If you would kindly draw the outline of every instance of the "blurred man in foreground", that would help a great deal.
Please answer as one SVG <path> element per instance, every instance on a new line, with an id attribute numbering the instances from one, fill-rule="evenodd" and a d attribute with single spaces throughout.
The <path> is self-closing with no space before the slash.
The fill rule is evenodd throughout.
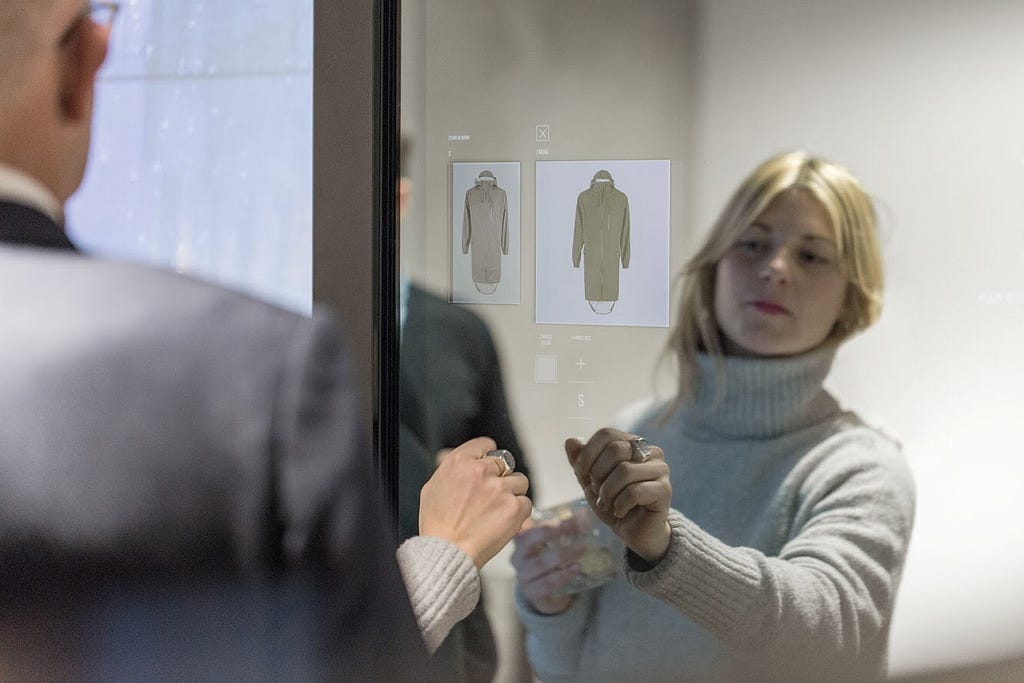
<path id="1" fill-rule="evenodd" d="M 487 438 L 470 441 L 453 452 L 422 492 L 420 536 L 406 542 L 399 556 L 409 595 L 397 567 L 390 518 L 380 507 L 360 436 L 352 371 L 334 322 L 321 312 L 308 319 L 222 289 L 154 269 L 82 257 L 63 230 L 63 204 L 81 183 L 88 153 L 95 77 L 105 57 L 116 3 L 67 0 L 0 0 L 0 412 L 0 648 L 0 679 L 267 679 L 420 680 L 430 677 L 423 637 L 430 646 L 476 603 L 477 571 L 513 535 L 530 510 L 526 478 L 483 454 L 496 445 Z"/>

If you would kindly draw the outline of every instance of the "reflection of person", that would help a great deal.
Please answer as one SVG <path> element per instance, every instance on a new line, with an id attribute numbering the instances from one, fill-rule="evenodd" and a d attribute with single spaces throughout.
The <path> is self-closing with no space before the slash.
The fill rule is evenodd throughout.
<path id="1" fill-rule="evenodd" d="M 912 479 L 897 444 L 843 409 L 822 386 L 838 344 L 875 321 L 881 304 L 882 279 L 872 203 L 855 179 L 839 166 L 799 152 L 769 158 L 740 185 L 687 269 L 678 323 L 670 341 L 680 366 L 680 392 L 675 403 L 641 421 L 635 429 L 659 448 L 635 441 L 633 434 L 605 428 L 583 443 L 570 438 L 565 451 L 591 506 L 627 545 L 625 574 L 594 590 L 574 596 L 555 596 L 580 570 L 573 562 L 580 549 L 545 550 L 552 531 L 539 527 L 524 532 L 517 541 L 518 605 L 528 632 L 528 652 L 542 680 L 655 680 L 874 679 L 884 676 L 889 627 L 912 524 L 914 501 Z"/>
<path id="2" fill-rule="evenodd" d="M 4 634 L 0 666 L 6 677 L 112 679 L 240 678 L 376 680 L 430 677 L 423 640 L 434 641 L 468 608 L 478 569 L 510 539 L 530 510 L 526 479 L 482 455 L 495 444 L 484 438 L 454 450 L 423 489 L 419 536 L 398 552 L 423 631 L 418 633 L 365 453 L 361 451 L 352 370 L 329 315 L 305 318 L 226 290 L 153 269 L 82 257 L 64 234 L 62 205 L 81 183 L 87 157 L 96 73 L 105 58 L 114 3 L 0 1 L 0 290 L 6 294 L 0 322 L 0 404 L 6 417 L 0 425 L 0 619 Z"/>
<path id="3" fill-rule="evenodd" d="M 517 470 L 529 476 L 529 464 L 515 432 L 508 405 L 499 355 L 487 325 L 478 315 L 463 307 L 450 304 L 412 281 L 408 285 L 401 357 L 403 375 L 418 387 L 420 395 L 429 396 L 428 415 L 432 423 L 431 431 L 438 448 L 451 448 L 478 434 L 489 434 L 501 447 L 512 451 L 517 459 Z"/>
<path id="4" fill-rule="evenodd" d="M 401 398 L 399 493 L 400 528 L 403 536 L 415 534 L 420 513 L 418 491 L 434 470 L 439 453 L 479 434 L 489 434 L 500 447 L 513 452 L 517 460 L 517 471 L 529 476 L 529 466 L 513 427 L 507 403 L 499 355 L 486 323 L 470 310 L 450 303 L 403 277 L 402 299 Z M 450 680 L 491 680 L 497 669 L 497 650 L 481 595 L 475 609 L 453 629 L 449 638 L 435 653 L 435 663 L 447 673 Z M 404 219 L 412 190 L 411 179 L 403 176 L 400 187 L 399 212 Z M 407 164 L 411 141 L 402 138 L 402 162 Z"/>
<path id="5" fill-rule="evenodd" d="M 418 516 L 416 492 L 433 470 L 438 449 L 449 448 L 477 434 L 490 434 L 499 446 L 516 454 L 517 470 L 529 476 L 529 468 L 512 425 L 506 401 L 499 358 L 485 323 L 470 311 L 448 303 L 413 283 L 409 283 L 401 353 L 401 385 L 402 433 L 413 431 L 407 423 L 414 402 L 420 404 L 419 412 L 429 423 L 422 441 L 403 436 L 400 446 L 399 504 L 402 535 L 416 533 L 414 523 Z M 435 653 L 435 661 L 452 672 L 452 680 L 491 681 L 498 665 L 496 645 L 481 594 L 480 601 L 470 615 L 457 625 L 447 642 Z"/>

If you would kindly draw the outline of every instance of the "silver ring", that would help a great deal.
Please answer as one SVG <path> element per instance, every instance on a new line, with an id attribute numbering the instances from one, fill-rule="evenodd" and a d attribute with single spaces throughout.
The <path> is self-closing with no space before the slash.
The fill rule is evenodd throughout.
<path id="1" fill-rule="evenodd" d="M 652 453 L 651 447 L 645 439 L 641 437 L 635 437 L 629 441 L 632 452 L 632 462 L 642 463 L 645 462 L 651 457 Z"/>
<path id="2" fill-rule="evenodd" d="M 488 451 L 484 456 L 497 458 L 502 468 L 499 477 L 504 477 L 514 472 L 516 464 L 514 456 L 507 450 L 503 449 Z"/>

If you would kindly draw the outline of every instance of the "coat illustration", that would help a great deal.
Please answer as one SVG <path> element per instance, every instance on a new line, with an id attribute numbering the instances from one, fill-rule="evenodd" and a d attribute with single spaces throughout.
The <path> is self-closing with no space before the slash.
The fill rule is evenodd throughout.
<path id="1" fill-rule="evenodd" d="M 628 269 L 630 260 L 630 226 L 628 197 L 616 188 L 609 171 L 601 170 L 595 174 L 588 189 L 580 193 L 577 200 L 572 256 L 574 268 L 579 268 L 582 257 L 584 271 L 585 297 L 587 301 L 617 301 L 619 292 L 619 264 Z"/>
<path id="2" fill-rule="evenodd" d="M 466 191 L 463 222 L 462 241 L 462 254 L 468 254 L 472 248 L 472 280 L 477 283 L 498 283 L 501 279 L 501 256 L 509 253 L 508 209 L 506 192 L 498 186 L 494 175 L 489 171 L 482 171 L 478 177 L 473 187 Z"/>

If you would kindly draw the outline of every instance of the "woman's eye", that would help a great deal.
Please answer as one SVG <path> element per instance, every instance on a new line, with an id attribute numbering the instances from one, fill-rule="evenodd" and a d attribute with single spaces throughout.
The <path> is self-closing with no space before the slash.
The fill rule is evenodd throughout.
<path id="1" fill-rule="evenodd" d="M 821 264 L 828 263 L 828 259 L 813 252 L 808 251 L 804 251 L 799 254 L 801 259 L 804 263 L 813 264 Z"/>
<path id="2" fill-rule="evenodd" d="M 751 239 L 747 240 L 741 240 L 737 242 L 737 246 L 744 251 L 752 253 L 761 253 L 768 249 L 768 243 L 762 240 Z"/>

